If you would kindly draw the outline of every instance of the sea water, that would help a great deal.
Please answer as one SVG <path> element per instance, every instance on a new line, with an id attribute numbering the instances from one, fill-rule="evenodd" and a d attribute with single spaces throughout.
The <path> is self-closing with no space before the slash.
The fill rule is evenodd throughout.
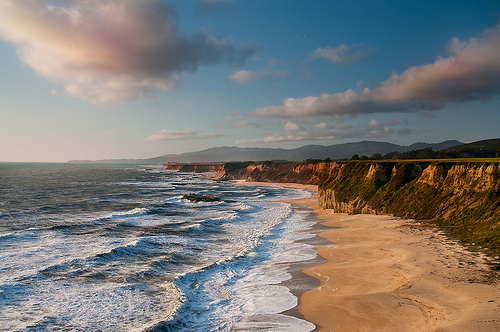
<path id="1" fill-rule="evenodd" d="M 160 166 L 132 166 L 122 165 L 1 163 L 0 168 L 0 331 L 261 331 L 309 331 L 315 328 L 313 324 L 282 312 L 297 306 L 297 298 L 281 283 L 291 278 L 288 268 L 291 263 L 310 260 L 316 257 L 315 250 L 303 240 L 314 236 L 312 229 L 314 222 L 306 218 L 307 211 L 293 210 L 290 204 L 274 202 L 278 200 L 311 196 L 309 191 L 273 186 L 247 186 L 215 181 L 206 175 L 163 171 Z M 222 198 L 217 202 L 193 202 L 183 199 L 183 194 L 207 194 Z"/>

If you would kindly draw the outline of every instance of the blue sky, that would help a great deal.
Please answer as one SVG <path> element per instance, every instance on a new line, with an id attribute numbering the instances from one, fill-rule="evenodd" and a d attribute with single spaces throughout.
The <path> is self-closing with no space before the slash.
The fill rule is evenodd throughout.
<path id="1" fill-rule="evenodd" d="M 221 146 L 293 148 L 308 144 L 328 145 L 365 140 L 386 141 L 406 145 L 421 141 L 432 142 L 454 139 L 466 142 L 500 137 L 500 1 L 399 1 L 187 0 L 168 1 L 156 0 L 2 0 L 0 9 L 0 161 L 64 161 L 74 159 L 144 158 Z"/>

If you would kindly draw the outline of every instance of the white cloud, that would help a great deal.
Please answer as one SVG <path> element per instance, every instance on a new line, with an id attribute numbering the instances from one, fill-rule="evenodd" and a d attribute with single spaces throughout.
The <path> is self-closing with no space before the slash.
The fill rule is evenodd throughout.
<path id="1" fill-rule="evenodd" d="M 285 131 L 296 131 L 303 130 L 303 127 L 297 124 L 291 122 L 287 122 L 284 127 Z"/>
<path id="2" fill-rule="evenodd" d="M 377 48 L 367 48 L 365 44 L 361 44 L 349 45 L 342 44 L 335 47 L 331 47 L 319 48 L 312 52 L 311 57 L 324 58 L 328 60 L 333 63 L 346 65 L 347 64 L 359 62 L 364 62 L 373 60 L 377 52 Z"/>
<path id="3" fill-rule="evenodd" d="M 314 128 L 320 130 L 326 129 L 328 128 L 328 124 L 324 122 L 320 123 L 319 123 L 315 125 L 314 124 Z"/>
<path id="4" fill-rule="evenodd" d="M 249 82 L 258 80 L 265 77 L 280 77 L 285 76 L 289 74 L 286 70 L 268 70 L 254 71 L 241 70 L 233 72 L 230 76 L 228 76 L 226 80 L 229 82 L 233 82 L 241 84 L 246 86 Z"/>
<path id="5" fill-rule="evenodd" d="M 185 72 L 195 71 L 198 66 L 210 66 L 222 63 L 233 65 L 241 64 L 256 51 L 253 46 L 236 47 L 231 40 L 217 37 L 207 30 L 188 36 L 179 30 L 173 19 L 176 14 L 166 3 L 159 0 L 52 0 L 1 0 L 0 5 L 0 37 L 15 44 L 19 56 L 22 62 L 50 81 L 63 85 L 65 94 L 98 103 L 112 103 L 150 97 L 155 90 L 168 91 L 175 87 Z"/>
<path id="6" fill-rule="evenodd" d="M 201 133 L 190 128 L 182 130 L 168 130 L 164 129 L 156 132 L 147 137 L 145 141 L 159 141 L 176 140 L 199 139 L 204 139 L 221 137 L 221 135 L 213 133 Z"/>
<path id="7" fill-rule="evenodd" d="M 355 127 L 345 122 L 342 122 L 332 125 L 322 122 L 307 128 L 295 124 L 291 122 L 287 122 L 284 127 L 284 132 L 280 133 L 276 133 L 259 138 L 238 140 L 236 144 L 261 143 L 270 143 L 294 141 L 334 140 L 355 138 L 358 139 L 366 139 L 383 138 L 395 133 L 407 135 L 412 132 L 411 129 L 403 128 L 396 131 L 393 127 L 404 123 L 399 121 L 395 122 L 391 120 L 383 123 L 371 118 L 368 123 L 360 126 Z"/>
<path id="8" fill-rule="evenodd" d="M 244 119 L 244 118 L 239 112 L 235 111 L 232 115 L 225 118 L 226 122 L 226 123 L 220 125 L 220 128 L 232 129 L 251 128 L 256 128 L 260 127 L 257 123 L 251 122 Z"/>
<path id="9" fill-rule="evenodd" d="M 500 94 L 500 25 L 493 29 L 485 31 L 479 38 L 473 38 L 467 41 L 462 41 L 456 38 L 452 39 L 449 45 L 449 58 L 438 58 L 434 63 L 409 68 L 399 75 L 394 74 L 388 79 L 372 89 L 366 88 L 359 92 L 352 89 L 341 92 L 330 94 L 324 93 L 318 96 L 310 96 L 302 98 L 285 98 L 282 105 L 265 107 L 254 110 L 253 114 L 257 116 L 270 117 L 312 117 L 325 116 L 337 118 L 362 114 L 397 112 L 408 112 L 420 110 L 436 110 L 441 109 L 451 102 L 456 102 L 476 100 L 486 100 L 492 96 Z"/>
<path id="10" fill-rule="evenodd" d="M 242 70 L 238 70 L 240 71 L 233 72 L 227 79 L 228 82 L 236 82 L 243 85 L 247 85 L 250 81 L 254 81 L 260 78 L 258 77 L 260 76 L 258 72 Z"/>

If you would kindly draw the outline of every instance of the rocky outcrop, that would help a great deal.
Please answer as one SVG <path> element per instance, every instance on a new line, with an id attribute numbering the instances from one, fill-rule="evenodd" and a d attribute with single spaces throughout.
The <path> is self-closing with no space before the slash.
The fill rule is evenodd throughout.
<path id="1" fill-rule="evenodd" d="M 209 194 L 201 194 L 201 195 L 192 193 L 194 194 L 192 194 L 184 195 L 183 198 L 192 202 L 216 202 L 220 201 L 220 198 L 214 196 Z"/>

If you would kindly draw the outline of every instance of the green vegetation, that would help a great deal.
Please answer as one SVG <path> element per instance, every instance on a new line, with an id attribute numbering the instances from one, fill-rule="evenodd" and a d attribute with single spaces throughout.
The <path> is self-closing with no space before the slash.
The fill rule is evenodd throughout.
<path id="1" fill-rule="evenodd" d="M 343 206 L 355 204 L 342 212 L 361 213 L 365 208 L 382 213 L 429 222 L 447 229 L 450 233 L 464 241 L 492 249 L 500 252 L 500 163 L 456 163 L 446 160 L 432 163 L 419 161 L 383 162 L 350 162 L 345 164 L 341 170 L 342 175 L 320 185 L 320 195 L 325 199 L 334 199 L 344 205 L 333 202 L 323 202 L 324 206 Z M 368 177 L 368 168 L 376 164 L 377 172 L 373 177 Z M 485 171 L 487 166 L 493 166 L 491 173 Z"/>
<path id="2" fill-rule="evenodd" d="M 333 208 L 337 212 L 390 214 L 398 217 L 414 219 L 440 226 L 461 240 L 494 250 L 500 254 L 500 158 L 432 159 L 397 160 L 362 160 L 360 156 L 358 160 L 339 162 L 312 160 L 305 162 L 286 162 L 270 161 L 262 163 L 236 163 L 226 167 L 225 179 L 245 179 L 249 181 L 315 184 L 319 186 L 319 202 L 325 208 Z"/>
<path id="3" fill-rule="evenodd" d="M 490 139 L 457 146 L 438 151 L 434 151 L 430 148 L 401 152 L 396 151 L 388 153 L 382 156 L 381 154 L 377 153 L 369 157 L 356 154 L 351 157 L 351 160 L 427 160 L 444 159 L 448 160 L 452 159 L 461 161 L 474 159 L 487 158 L 491 160 L 500 160 L 500 139 Z"/>

